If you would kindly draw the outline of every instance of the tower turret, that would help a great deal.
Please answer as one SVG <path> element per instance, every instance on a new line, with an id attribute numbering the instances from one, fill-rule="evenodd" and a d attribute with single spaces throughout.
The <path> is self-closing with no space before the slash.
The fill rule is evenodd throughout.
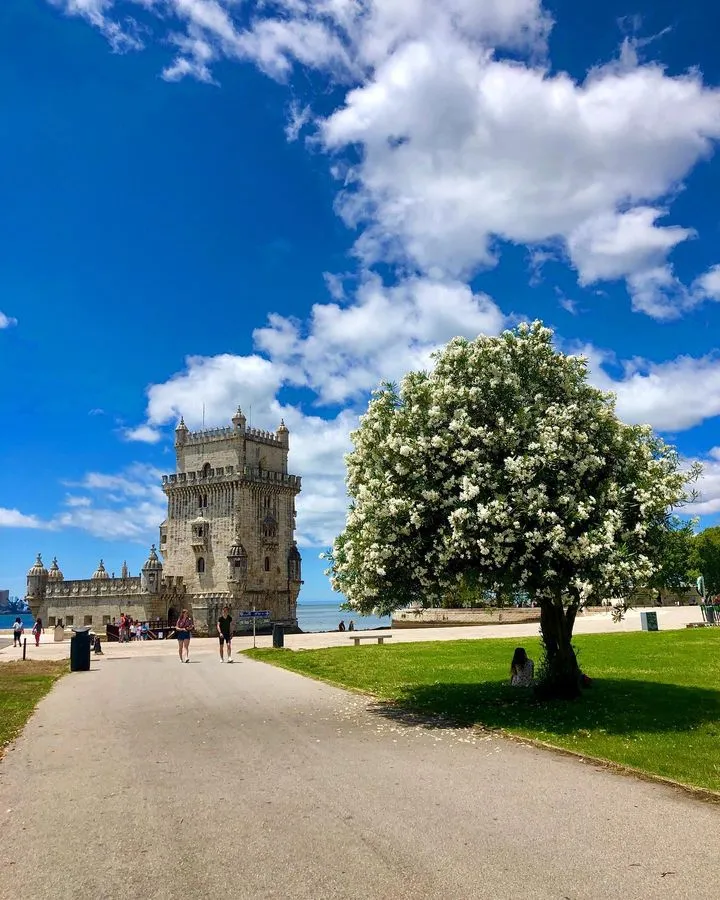
<path id="1" fill-rule="evenodd" d="M 278 440 L 286 449 L 289 445 L 289 430 L 285 424 L 282 418 L 279 426 L 276 431 L 276 435 Z"/>
<path id="2" fill-rule="evenodd" d="M 238 406 L 237 410 L 231 421 L 235 430 L 239 432 L 244 432 L 246 429 L 247 421 L 245 416 L 242 411 L 240 406 Z"/>
<path id="3" fill-rule="evenodd" d="M 184 422 L 184 418 L 182 416 L 175 430 L 175 445 L 177 449 L 186 443 L 189 431 Z"/>
<path id="4" fill-rule="evenodd" d="M 236 597 L 243 593 L 246 587 L 248 572 L 248 559 L 247 552 L 237 537 L 235 542 L 227 554 L 228 564 L 228 587 Z"/>
<path id="5" fill-rule="evenodd" d="M 36 561 L 27 574 L 27 590 L 26 599 L 33 615 L 37 615 L 40 608 L 45 599 L 46 588 L 49 574 L 48 571 L 43 564 L 41 554 L 38 552 Z"/>
<path id="6" fill-rule="evenodd" d="M 162 564 L 157 555 L 154 543 L 151 547 L 149 556 L 142 568 L 141 573 L 141 589 L 154 594 L 159 593 L 162 579 Z"/>
<path id="7" fill-rule="evenodd" d="M 50 569 L 48 573 L 48 581 L 60 582 L 64 580 L 63 572 L 59 568 L 57 559 L 55 556 L 52 561 Z"/>
<path id="8" fill-rule="evenodd" d="M 101 558 L 97 568 L 91 577 L 92 580 L 108 580 L 109 576 L 104 566 L 103 560 Z"/>

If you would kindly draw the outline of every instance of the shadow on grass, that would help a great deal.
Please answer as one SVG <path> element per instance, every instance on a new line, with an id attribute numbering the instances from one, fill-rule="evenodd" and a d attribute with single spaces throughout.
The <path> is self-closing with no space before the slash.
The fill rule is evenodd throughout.
<path id="1" fill-rule="evenodd" d="M 634 734 L 639 732 L 656 733 L 683 732 L 706 725 L 720 737 L 720 692 L 701 688 L 651 682 L 607 679 L 596 679 L 577 701 L 537 702 L 529 690 L 508 687 L 507 682 L 487 682 L 476 684 L 441 684 L 410 686 L 396 701 L 378 701 L 367 706 L 370 712 L 405 723 L 431 728 L 454 728 L 480 725 L 492 729 L 524 729 L 566 735 L 585 729 L 612 735 Z"/>

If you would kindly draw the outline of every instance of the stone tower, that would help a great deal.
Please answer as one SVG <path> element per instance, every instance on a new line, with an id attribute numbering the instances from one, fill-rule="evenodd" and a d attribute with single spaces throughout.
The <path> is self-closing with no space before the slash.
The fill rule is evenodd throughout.
<path id="1" fill-rule="evenodd" d="M 301 489 L 301 478 L 288 473 L 289 432 L 283 421 L 275 433 L 248 428 L 246 418 L 239 408 L 227 427 L 191 432 L 182 419 L 175 431 L 176 472 L 161 479 L 168 503 L 167 518 L 160 528 L 160 551 L 163 557 L 162 572 L 167 582 L 179 581 L 184 585 L 198 630 L 213 629 L 213 621 L 224 604 L 232 607 L 235 616 L 240 609 L 270 610 L 272 621 L 297 625 L 296 604 L 301 582 L 301 561 L 295 542 L 295 497 Z"/>

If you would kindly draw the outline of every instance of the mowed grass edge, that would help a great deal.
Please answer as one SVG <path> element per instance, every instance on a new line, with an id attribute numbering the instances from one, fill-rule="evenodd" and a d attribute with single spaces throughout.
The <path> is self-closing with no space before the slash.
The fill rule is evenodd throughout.
<path id="1" fill-rule="evenodd" d="M 39 661 L 28 660 L 4 663 L 0 663 L 0 760 L 4 754 L 6 748 L 19 734 L 40 700 L 47 694 L 58 679 L 69 670 L 69 661 Z"/>
<path id="2" fill-rule="evenodd" d="M 593 686 L 576 702 L 535 703 L 530 692 L 508 687 L 508 669 L 514 646 L 522 645 L 537 662 L 540 658 L 540 638 L 463 640 L 333 648 L 301 651 L 277 650 L 246 651 L 251 657 L 346 688 L 369 694 L 385 702 L 384 714 L 391 715 L 394 707 L 418 711 L 466 726 L 474 725 L 496 730 L 698 788 L 720 792 L 720 629 L 690 629 L 681 631 L 650 633 L 644 632 L 578 636 L 575 641 L 582 669 L 593 678 Z"/>

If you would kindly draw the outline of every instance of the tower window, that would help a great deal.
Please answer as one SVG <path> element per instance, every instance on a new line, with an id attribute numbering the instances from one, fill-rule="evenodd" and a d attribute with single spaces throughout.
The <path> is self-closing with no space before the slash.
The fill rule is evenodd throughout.
<path id="1" fill-rule="evenodd" d="M 270 570 L 270 559 L 267 555 L 264 560 L 264 570 L 267 572 L 271 571 Z"/>
<path id="2" fill-rule="evenodd" d="M 207 508 L 208 504 L 208 498 L 207 494 L 204 494 L 199 497 L 199 507 L 200 509 Z"/>
<path id="3" fill-rule="evenodd" d="M 199 557 L 197 561 L 197 572 L 201 574 L 205 572 L 205 561 L 203 557 Z"/>
<path id="4" fill-rule="evenodd" d="M 205 478 L 209 477 L 211 469 L 210 463 L 206 463 L 203 467 L 202 472 L 202 477 Z"/>

